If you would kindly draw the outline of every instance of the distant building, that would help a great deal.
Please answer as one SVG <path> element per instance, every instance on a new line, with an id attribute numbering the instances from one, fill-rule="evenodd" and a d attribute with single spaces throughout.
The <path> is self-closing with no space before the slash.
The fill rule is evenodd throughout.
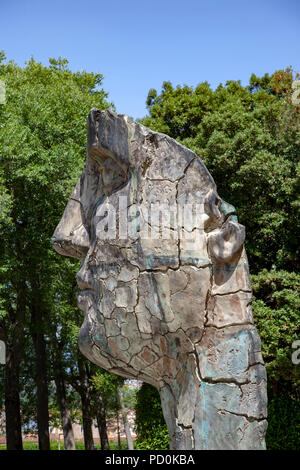
<path id="1" fill-rule="evenodd" d="M 118 424 L 116 418 L 107 418 L 107 424 L 108 436 L 109 440 L 117 440 L 118 436 Z M 63 442 L 63 429 L 50 426 L 49 430 L 50 436 L 50 440 Z M 0 445 L 6 445 L 5 424 L 5 413 L 1 411 L 0 416 Z M 75 441 L 84 442 L 83 430 L 82 426 L 76 422 L 72 424 L 74 435 Z M 127 415 L 132 437 L 134 439 L 136 438 L 135 427 L 135 410 L 130 410 Z M 22 437 L 24 441 L 38 442 L 38 435 L 35 433 L 24 433 Z M 100 442 L 99 432 L 95 422 L 92 427 L 94 442 L 99 444 Z M 125 439 L 126 437 L 123 423 L 121 413 L 119 414 L 120 437 Z"/>

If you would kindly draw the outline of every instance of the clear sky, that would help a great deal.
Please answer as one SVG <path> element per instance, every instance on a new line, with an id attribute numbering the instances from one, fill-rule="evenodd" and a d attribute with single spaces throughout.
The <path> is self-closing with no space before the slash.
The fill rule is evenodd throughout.
<path id="1" fill-rule="evenodd" d="M 0 0 L 0 49 L 5 51 L 8 59 L 14 59 L 20 66 L 33 55 L 36 60 L 48 65 L 48 58 L 61 56 L 68 59 L 70 68 L 75 71 L 84 69 L 90 72 L 101 72 L 104 76 L 103 86 L 116 106 L 117 112 L 127 114 L 135 118 L 146 115 L 145 101 L 150 88 L 161 90 L 162 81 L 171 81 L 173 85 L 184 84 L 195 86 L 202 81 L 208 81 L 214 89 L 221 82 L 240 79 L 243 85 L 247 84 L 251 73 L 262 75 L 291 65 L 296 71 L 300 71 L 300 0 L 152 0 L 148 2 L 133 0 Z"/>

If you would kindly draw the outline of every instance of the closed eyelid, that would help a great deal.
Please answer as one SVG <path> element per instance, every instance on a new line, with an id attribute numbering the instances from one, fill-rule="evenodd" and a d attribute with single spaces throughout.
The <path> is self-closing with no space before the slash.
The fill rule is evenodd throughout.
<path id="1" fill-rule="evenodd" d="M 128 174 L 128 166 L 121 162 L 115 156 L 113 153 L 106 149 L 102 149 L 101 147 L 97 146 L 93 146 L 89 151 L 89 155 L 90 159 L 97 163 L 101 167 L 105 168 L 109 168 L 109 166 L 104 164 L 106 163 L 111 164 L 119 170 L 117 172 L 114 168 L 110 168 L 117 173 L 124 176 L 124 179 Z"/>

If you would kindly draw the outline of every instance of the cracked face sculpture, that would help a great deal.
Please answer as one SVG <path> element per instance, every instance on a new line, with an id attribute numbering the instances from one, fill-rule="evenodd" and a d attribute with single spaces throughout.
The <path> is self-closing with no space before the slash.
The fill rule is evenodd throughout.
<path id="1" fill-rule="evenodd" d="M 127 116 L 92 109 L 88 117 L 88 144 L 86 165 L 53 236 L 54 247 L 59 254 L 80 258 L 82 262 L 77 278 L 80 291 L 78 303 L 85 315 L 79 336 L 79 347 L 84 355 L 102 368 L 128 378 L 135 378 L 154 385 L 160 393 L 164 415 L 169 431 L 171 449 L 265 449 L 264 437 L 266 429 L 266 376 L 258 334 L 253 323 L 251 308 L 251 289 L 246 255 L 243 245 L 245 237 L 244 227 L 238 223 L 234 208 L 218 196 L 216 186 L 204 163 L 192 152 L 168 136 L 155 132 L 129 120 Z"/>

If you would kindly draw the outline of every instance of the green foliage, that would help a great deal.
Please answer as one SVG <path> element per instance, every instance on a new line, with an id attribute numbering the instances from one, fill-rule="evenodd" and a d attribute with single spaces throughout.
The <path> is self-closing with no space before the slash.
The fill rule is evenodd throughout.
<path id="1" fill-rule="evenodd" d="M 269 271 L 265 270 L 251 277 L 254 297 L 253 306 L 253 311 L 255 322 L 259 331 L 262 343 L 262 353 L 266 365 L 268 380 L 268 428 L 266 438 L 267 449 L 272 450 L 299 450 L 300 434 L 300 365 L 293 364 L 291 356 L 293 352 L 292 345 L 295 340 L 299 339 L 300 327 L 300 302 L 299 298 L 300 282 L 300 275 L 292 272 L 274 270 Z"/>
<path id="2" fill-rule="evenodd" d="M 156 426 L 151 429 L 151 433 L 147 434 L 149 435 L 143 439 L 139 439 L 135 446 L 137 450 L 169 450 L 169 434 L 166 425 L 161 424 Z"/>
<path id="3" fill-rule="evenodd" d="M 122 386 L 124 382 L 124 379 L 103 369 L 99 368 L 92 377 L 92 381 L 95 388 L 101 396 L 104 402 L 106 411 L 108 412 L 108 414 L 117 412 L 121 409 L 118 397 L 117 388 L 118 386 Z"/>
<path id="4" fill-rule="evenodd" d="M 86 130 L 83 124 L 91 107 L 107 108 L 106 94 L 99 86 L 103 77 L 98 74 L 74 73 L 67 69 L 67 60 L 50 61 L 52 65 L 48 68 L 31 59 L 23 69 L 11 61 L 0 68 L 0 78 L 6 84 L 6 105 L 0 105 L 0 169 L 1 205 L 0 230 L 1 238 L 2 268 L 0 273 L 1 297 L 6 300 L 6 305 L 2 305 L 3 312 L 13 300 L 15 290 L 21 274 L 27 284 L 29 295 L 35 280 L 38 285 L 43 301 L 51 300 L 53 305 L 64 298 L 58 295 L 57 288 L 61 286 L 61 274 L 65 269 L 69 272 L 72 265 L 69 261 L 57 256 L 52 249 L 50 241 L 53 231 L 60 218 L 67 200 L 83 168 L 86 152 Z M 55 291 L 57 299 L 52 299 Z"/>
<path id="5" fill-rule="evenodd" d="M 268 450 L 300 450 L 300 400 L 291 399 L 289 396 L 283 396 L 276 397 L 270 400 L 268 406 L 268 427 L 266 437 L 266 445 Z"/>
<path id="6" fill-rule="evenodd" d="M 37 442 L 25 441 L 23 445 L 24 450 L 39 450 L 39 447 Z M 79 441 L 75 441 L 76 450 L 85 450 L 84 442 Z M 58 446 L 58 442 L 54 440 L 50 441 L 50 450 L 59 450 Z M 110 444 L 110 450 L 118 450 L 118 445 L 116 441 L 111 441 Z M 125 439 L 121 439 L 121 450 L 127 450 L 127 443 Z M 60 449 L 64 451 L 64 443 L 63 440 L 60 444 Z M 6 445 L 0 445 L 0 451 L 5 450 L 6 450 Z M 94 444 L 97 448 L 97 450 L 101 450 L 101 445 L 99 444 Z"/>
<path id="7" fill-rule="evenodd" d="M 165 423 L 161 407 L 160 397 L 158 391 L 151 385 L 144 383 L 137 393 L 136 410 L 136 425 L 137 435 L 136 448 L 140 450 L 165 450 L 169 448 L 169 436 L 166 424 Z"/>
<path id="8" fill-rule="evenodd" d="M 122 392 L 124 403 L 126 409 L 131 410 L 135 409 L 136 405 L 137 393 L 137 389 L 133 387 L 128 383 L 124 383 L 122 390 Z"/>
<path id="9" fill-rule="evenodd" d="M 70 72 L 67 59 L 49 59 L 50 66 L 46 67 L 31 58 L 23 69 L 13 62 L 5 62 L 5 54 L 0 54 L 0 79 L 6 83 L 6 104 L 0 106 L 0 249 L 1 257 L 0 280 L 0 332 L 4 332 L 8 343 L 14 343 L 13 331 L 21 291 L 24 310 L 23 324 L 24 340 L 23 362 L 21 373 L 21 400 L 23 424 L 28 427 L 36 426 L 36 412 L 35 359 L 31 335 L 37 329 L 43 332 L 47 345 L 47 356 L 52 359 L 53 351 L 60 351 L 61 361 L 65 371 L 71 372 L 77 359 L 78 349 L 77 341 L 78 329 L 83 320 L 78 311 L 76 297 L 76 273 L 78 269 L 78 261 L 64 258 L 55 253 L 51 244 L 51 236 L 60 219 L 67 201 L 81 173 L 86 157 L 86 128 L 84 123 L 91 107 L 105 109 L 111 105 L 106 101 L 107 95 L 102 88 L 103 75 L 84 72 Z M 78 404 L 78 398 L 69 387 L 68 396 L 75 408 Z M 37 309 L 39 318 L 36 324 L 31 321 L 32 308 Z M 55 388 L 52 381 L 50 389 L 51 402 L 55 407 Z M 53 370 L 48 362 L 48 377 L 53 378 Z"/>
<path id="10" fill-rule="evenodd" d="M 131 386 L 130 383 L 126 383 L 123 378 L 117 375 L 100 368 L 98 368 L 94 374 L 91 379 L 91 381 L 97 393 L 101 395 L 105 408 L 107 416 L 115 416 L 115 414 L 121 410 L 121 406 L 118 395 L 118 387 L 121 387 L 125 407 L 127 410 L 131 410 L 135 409 L 136 405 L 136 397 L 137 393 L 136 389 Z"/>
<path id="11" fill-rule="evenodd" d="M 82 125 L 91 107 L 107 108 L 109 104 L 105 101 L 106 95 L 102 89 L 96 90 L 103 78 L 99 74 L 73 73 L 66 68 L 68 62 L 64 59 L 57 62 L 63 63 L 65 67 L 45 67 L 31 59 L 23 70 L 11 61 L 2 69 L 0 77 L 6 83 L 6 105 L 0 106 L 1 175 L 15 212 L 15 218 L 19 217 L 23 224 L 31 222 L 31 239 L 47 238 L 53 227 L 48 227 L 51 216 L 57 219 L 63 208 L 67 198 L 82 170 L 85 158 L 86 129 Z M 36 235 L 33 229 L 37 230 Z"/>
<path id="12" fill-rule="evenodd" d="M 300 275 L 292 272 L 271 270 L 271 271 L 264 270 L 257 275 L 251 277 L 254 296 L 253 307 L 254 319 L 259 331 L 262 343 L 262 353 L 267 369 L 269 389 L 269 396 L 278 394 L 280 390 L 283 392 L 288 391 L 293 397 L 297 396 L 300 400 L 299 392 L 300 378 L 300 366 L 292 363 L 291 355 L 293 354 L 292 343 L 299 338 L 300 328 L 299 324 L 300 312 L 300 301 L 299 297 L 300 285 Z"/>

